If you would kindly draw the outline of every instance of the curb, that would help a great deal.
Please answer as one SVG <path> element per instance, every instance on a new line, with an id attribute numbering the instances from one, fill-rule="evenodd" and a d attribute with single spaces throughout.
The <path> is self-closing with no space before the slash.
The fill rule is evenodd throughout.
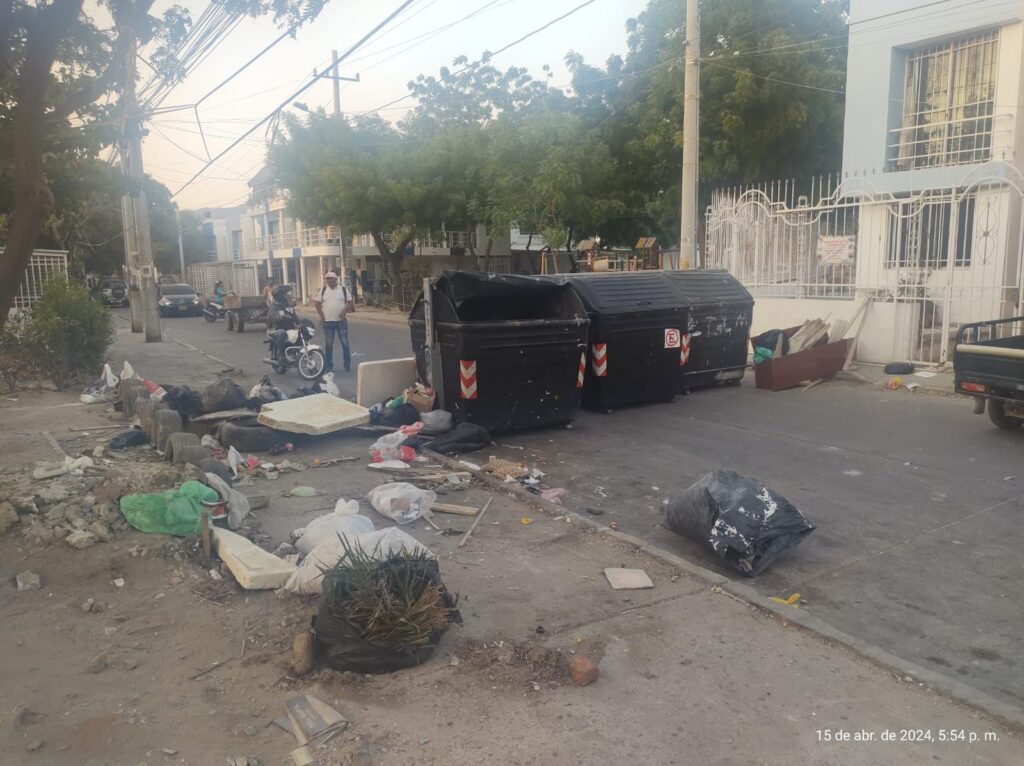
<path id="1" fill-rule="evenodd" d="M 877 646 L 835 628 L 822 619 L 799 609 L 776 604 L 743 582 L 733 580 L 633 536 L 610 528 L 564 506 L 545 500 L 517 483 L 507 483 L 481 470 L 475 471 L 462 464 L 458 460 L 429 450 L 428 445 L 425 449 L 435 459 L 454 470 L 468 471 L 496 493 L 500 492 L 532 505 L 548 516 L 569 516 L 578 525 L 609 538 L 635 547 L 649 557 L 671 566 L 723 593 L 774 618 L 783 619 L 783 625 L 792 624 L 826 642 L 843 648 L 902 679 L 909 677 L 920 685 L 926 685 L 935 692 L 988 716 L 1018 736 L 1024 735 L 1024 708 L 1005 702 L 962 682 L 895 655 Z"/>

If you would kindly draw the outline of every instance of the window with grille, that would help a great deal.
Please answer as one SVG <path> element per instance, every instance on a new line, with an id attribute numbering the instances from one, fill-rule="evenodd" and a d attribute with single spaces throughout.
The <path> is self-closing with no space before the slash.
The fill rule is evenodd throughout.
<path id="1" fill-rule="evenodd" d="M 984 162 L 991 158 L 997 67 L 998 31 L 991 32 L 936 44 L 909 52 L 906 62 L 902 124 L 893 133 L 896 140 L 890 144 L 889 170 L 906 170 L 915 168 Z"/>
<path id="2" fill-rule="evenodd" d="M 975 196 L 966 196 L 957 203 L 946 201 L 919 201 L 895 204 L 889 225 L 886 264 L 887 268 L 911 268 L 936 269 L 948 267 L 951 249 L 955 251 L 954 266 L 971 266 L 976 200 Z M 952 231 L 952 207 L 958 205 L 956 232 Z"/>

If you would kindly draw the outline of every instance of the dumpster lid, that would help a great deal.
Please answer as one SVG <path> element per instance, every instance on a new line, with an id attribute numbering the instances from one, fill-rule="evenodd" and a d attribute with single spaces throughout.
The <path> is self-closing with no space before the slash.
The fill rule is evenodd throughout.
<path id="1" fill-rule="evenodd" d="M 714 305 L 752 305 L 754 301 L 751 295 L 736 278 L 724 269 L 695 269 L 665 272 L 683 298 L 685 303 L 692 307 Z"/>
<path id="2" fill-rule="evenodd" d="M 680 302 L 677 289 L 659 270 L 631 272 L 584 273 L 566 275 L 566 279 L 577 291 L 589 311 L 607 315 L 643 311 L 681 311 L 683 307 Z"/>
<path id="3" fill-rule="evenodd" d="M 549 319 L 586 319 L 586 312 L 580 300 L 569 285 L 531 276 L 455 271 L 445 271 L 436 280 L 435 289 L 450 300 L 460 321 L 495 321 Z"/>

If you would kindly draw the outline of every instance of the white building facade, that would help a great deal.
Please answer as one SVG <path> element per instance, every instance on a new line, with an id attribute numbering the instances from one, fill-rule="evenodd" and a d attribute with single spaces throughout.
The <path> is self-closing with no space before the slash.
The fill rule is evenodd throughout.
<path id="1" fill-rule="evenodd" d="M 901 360 L 940 365 L 950 361 L 957 327 L 966 322 L 1023 315 L 1022 296 L 1024 126 L 1018 114 L 1024 98 L 1024 0 L 950 0 L 922 5 L 919 0 L 851 0 L 851 10 L 842 173 L 808 182 L 795 180 L 715 192 L 707 214 L 707 265 L 729 268 L 756 296 L 753 332 L 798 324 L 808 318 L 850 319 L 866 303 L 857 357 L 866 362 Z"/>

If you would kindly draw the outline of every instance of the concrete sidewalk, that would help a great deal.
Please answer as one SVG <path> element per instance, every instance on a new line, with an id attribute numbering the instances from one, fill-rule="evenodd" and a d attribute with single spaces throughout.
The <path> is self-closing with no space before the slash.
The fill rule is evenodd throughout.
<path id="1" fill-rule="evenodd" d="M 0 559 L 42 574 L 45 590 L 16 594 L 8 583 L 0 591 L 0 611 L 12 649 L 0 655 L 0 673 L 11 701 L 38 714 L 40 723 L 0 726 L 0 749 L 20 753 L 42 734 L 43 750 L 20 758 L 60 766 L 161 761 L 166 747 L 180 763 L 211 764 L 245 753 L 271 764 L 285 764 L 296 741 L 270 724 L 292 695 L 314 691 L 352 721 L 350 730 L 316 753 L 321 764 L 665 764 L 926 763 L 1017 764 L 1024 761 L 1024 743 L 1005 725 L 951 703 L 914 680 L 898 678 L 851 653 L 769 615 L 623 542 L 589 530 L 557 511 L 550 514 L 499 493 L 466 547 L 419 521 L 405 528 L 439 555 L 442 578 L 459 597 L 465 625 L 449 630 L 432 660 L 415 669 L 371 678 L 322 669 L 301 680 L 286 672 L 289 642 L 317 610 L 316 600 L 220 587 L 216 602 L 201 597 L 210 581 L 206 568 L 176 553 L 182 545 L 163 536 L 134 534 L 118 542 L 75 552 L 62 545 L 18 551 L 19 537 L 0 537 Z M 385 479 L 358 462 L 255 481 L 245 492 L 269 495 L 270 507 L 255 512 L 268 549 L 333 506 L 337 498 L 356 499 L 378 529 L 390 525 L 362 498 Z M 294 462 L 365 455 L 374 435 L 354 432 L 315 440 L 287 456 Z M 647 591 L 613 591 L 604 577 L 605 567 L 643 568 L 655 585 Z M 599 664 L 600 679 L 584 689 L 571 685 L 562 667 L 577 652 Z M 476 486 L 444 496 L 446 502 L 481 506 L 492 490 Z M 435 513 L 437 525 L 463 533 L 472 519 Z M 282 496 L 295 485 L 313 486 L 321 496 L 306 499 Z M 76 607 L 88 596 L 107 604 L 103 614 L 89 614 Z M 110 665 L 97 675 L 84 672 L 99 651 Z M 112 572 L 126 581 L 125 588 L 112 585 Z"/>

